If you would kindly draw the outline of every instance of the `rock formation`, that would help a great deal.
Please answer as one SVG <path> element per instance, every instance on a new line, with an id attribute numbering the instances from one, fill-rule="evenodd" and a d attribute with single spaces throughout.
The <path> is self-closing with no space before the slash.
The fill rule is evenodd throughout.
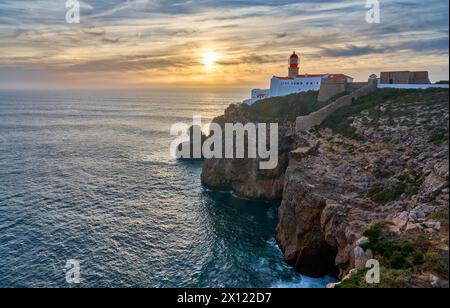
<path id="1" fill-rule="evenodd" d="M 369 258 L 357 243 L 362 237 L 362 233 L 378 220 L 390 222 L 391 230 L 397 234 L 407 232 L 424 232 L 431 237 L 436 236 L 439 241 L 447 236 L 441 234 L 441 224 L 429 218 L 435 213 L 448 210 L 448 92 L 439 95 L 431 93 L 422 95 L 409 95 L 374 106 L 352 117 L 350 125 L 357 140 L 333 133 L 330 129 L 322 129 L 311 135 L 309 142 L 320 146 L 314 155 L 293 155 L 286 173 L 283 200 L 279 213 L 278 239 L 288 261 L 307 274 L 322 275 L 324 271 L 336 264 L 342 278 L 352 269 L 359 267 Z M 326 258 L 334 254 L 336 259 Z M 314 272 L 315 267 L 323 270 Z M 448 243 L 444 250 L 448 251 Z"/>
<path id="2" fill-rule="evenodd" d="M 291 122 L 284 123 L 280 132 L 281 147 L 279 168 L 269 172 L 259 172 L 253 160 L 206 160 L 202 176 L 203 182 L 209 187 L 235 190 L 240 196 L 268 199 L 282 199 L 277 230 L 278 241 L 287 261 L 302 273 L 312 276 L 322 276 L 326 274 L 337 274 L 340 278 L 353 276 L 376 253 L 370 249 L 363 249 L 369 241 L 363 234 L 377 222 L 384 221 L 389 227 L 390 236 L 398 238 L 406 236 L 423 236 L 432 249 L 427 255 L 445 259 L 448 270 L 448 202 L 449 198 L 448 111 L 448 90 L 411 91 L 405 90 L 380 90 L 339 110 L 318 127 L 308 132 L 296 132 Z M 412 285 L 431 286 L 448 285 L 448 274 L 441 277 L 421 265 L 407 281 Z M 223 120 L 233 122 L 247 119 L 236 106 L 227 111 Z"/>
<path id="3" fill-rule="evenodd" d="M 204 162 L 202 174 L 202 182 L 205 187 L 218 190 L 233 190 L 237 195 L 247 198 L 269 200 L 277 200 L 281 199 L 284 182 L 284 176 L 288 163 L 289 152 L 295 148 L 295 140 L 294 142 L 295 131 L 293 123 L 285 123 L 279 126 L 279 148 L 278 165 L 276 169 L 270 170 L 260 170 L 259 165 L 259 159 L 209 159 Z M 224 116 L 214 120 L 223 126 L 223 123 L 241 123 L 245 124 L 250 122 L 245 106 L 230 105 L 225 112 Z"/>

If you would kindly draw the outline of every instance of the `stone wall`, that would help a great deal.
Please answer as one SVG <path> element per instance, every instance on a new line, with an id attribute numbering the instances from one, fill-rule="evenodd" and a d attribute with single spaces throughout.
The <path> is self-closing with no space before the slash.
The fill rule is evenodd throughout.
<path id="1" fill-rule="evenodd" d="M 368 85 L 368 82 L 355 82 L 347 84 L 347 91 L 351 91 L 352 92 L 357 90 L 363 87 Z"/>
<path id="2" fill-rule="evenodd" d="M 416 72 L 412 72 L 412 78 L 411 83 L 414 84 L 431 84 L 429 77 L 429 73 L 425 71 L 418 71 Z"/>
<path id="3" fill-rule="evenodd" d="M 318 100 L 321 102 L 325 102 L 329 100 L 331 98 L 337 95 L 346 91 L 347 91 L 347 81 L 348 80 L 339 78 L 340 79 L 334 78 L 323 78 L 321 82 L 321 86 L 320 91 L 318 96 Z"/>
<path id="4" fill-rule="evenodd" d="M 430 84 L 429 73 L 426 71 L 417 71 L 413 72 L 409 71 L 394 71 L 392 72 L 382 72 L 380 78 L 380 83 L 385 84 Z"/>
<path id="5" fill-rule="evenodd" d="M 377 79 L 371 80 L 363 87 L 356 90 L 351 93 L 340 98 L 318 111 L 305 116 L 298 117 L 296 121 L 296 128 L 297 132 L 301 131 L 305 131 L 315 126 L 319 125 L 327 118 L 336 111 L 341 108 L 349 105 L 356 100 L 371 93 L 376 91 L 377 87 Z"/>

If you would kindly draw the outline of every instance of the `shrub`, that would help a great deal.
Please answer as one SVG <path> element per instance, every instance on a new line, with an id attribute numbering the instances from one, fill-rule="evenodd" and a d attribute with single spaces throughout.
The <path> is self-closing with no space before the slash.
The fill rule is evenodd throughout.
<path id="1" fill-rule="evenodd" d="M 378 242 L 387 229 L 387 226 L 385 222 L 378 222 L 372 226 L 362 234 L 368 238 L 371 244 L 373 244 L 378 243 Z"/>
<path id="2" fill-rule="evenodd" d="M 393 187 L 386 188 L 379 186 L 372 187 L 368 192 L 368 197 L 373 201 L 379 203 L 386 203 L 388 202 L 397 200 L 406 192 L 407 188 L 406 184 L 402 182 L 396 182 L 396 183 L 391 186 Z"/>
<path id="3" fill-rule="evenodd" d="M 363 233 L 369 240 L 370 242 L 361 246 L 365 250 L 371 249 L 376 255 L 380 257 L 380 261 L 389 268 L 394 269 L 410 269 L 417 265 L 424 263 L 424 250 L 428 249 L 427 240 L 421 237 L 414 240 L 400 238 L 398 239 L 388 239 L 387 224 L 381 222 L 374 225 Z"/>
<path id="4" fill-rule="evenodd" d="M 315 146 L 308 150 L 309 151 L 305 154 L 308 156 L 318 156 L 320 153 L 319 148 L 320 150 L 320 145 L 321 145 L 319 141 Z"/>
<path id="5" fill-rule="evenodd" d="M 411 278 L 411 271 L 407 270 L 398 270 L 386 268 L 382 268 L 381 271 L 381 280 L 381 285 L 378 287 L 389 288 L 407 288 L 410 286 L 409 282 Z"/>
<path id="6" fill-rule="evenodd" d="M 433 220 L 437 221 L 441 223 L 441 225 L 448 227 L 449 225 L 449 208 L 443 208 L 445 209 L 441 209 L 436 212 L 432 214 L 427 217 L 429 220 Z"/>
<path id="7" fill-rule="evenodd" d="M 367 287 L 366 280 L 365 278 L 368 270 L 366 269 L 362 269 L 360 270 L 359 270 L 347 279 L 342 281 L 340 284 L 336 285 L 336 288 L 341 289 L 349 289 L 362 288 Z"/>
<path id="8" fill-rule="evenodd" d="M 444 262 L 442 257 L 437 253 L 437 252 L 429 250 L 424 256 L 424 264 L 425 270 L 429 271 L 440 276 L 445 278 L 448 279 L 449 275 L 449 268 L 448 264 Z"/>
<path id="9" fill-rule="evenodd" d="M 434 132 L 429 141 L 435 145 L 440 145 L 444 143 L 449 137 L 449 133 L 447 129 L 439 129 Z"/>

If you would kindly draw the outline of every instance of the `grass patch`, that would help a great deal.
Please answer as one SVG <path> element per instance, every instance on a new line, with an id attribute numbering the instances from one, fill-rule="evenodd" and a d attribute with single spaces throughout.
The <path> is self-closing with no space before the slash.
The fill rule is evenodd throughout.
<path id="1" fill-rule="evenodd" d="M 366 275 L 368 271 L 367 269 L 362 269 L 357 271 L 357 272 L 347 279 L 342 281 L 340 284 L 336 285 L 336 287 L 334 288 L 341 289 L 350 289 L 363 288 L 367 287 L 366 280 Z"/>
<path id="2" fill-rule="evenodd" d="M 317 99 L 318 95 L 318 91 L 308 91 L 310 92 L 305 92 L 293 94 L 286 96 L 269 98 L 257 102 L 250 106 L 245 106 L 247 109 L 249 115 L 250 121 L 259 122 L 268 122 L 273 121 L 277 122 L 288 121 L 292 122 L 296 120 L 297 117 L 307 115 L 324 107 L 331 103 L 333 98 L 326 102 L 319 102 Z"/>
<path id="3" fill-rule="evenodd" d="M 362 269 L 358 271 L 354 274 L 348 279 L 341 282 L 340 284 L 336 285 L 336 289 L 346 289 L 369 288 L 406 288 L 410 286 L 410 281 L 412 274 L 410 270 L 398 270 L 382 267 L 380 269 L 380 284 L 368 284 L 366 281 L 366 275 L 368 271 L 367 269 Z"/>

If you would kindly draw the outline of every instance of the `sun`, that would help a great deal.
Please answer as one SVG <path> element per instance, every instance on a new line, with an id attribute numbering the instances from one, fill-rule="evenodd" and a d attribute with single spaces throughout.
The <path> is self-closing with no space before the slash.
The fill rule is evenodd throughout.
<path id="1" fill-rule="evenodd" d="M 202 57 L 203 57 L 202 62 L 208 69 L 210 69 L 214 68 L 215 64 L 218 59 L 218 55 L 216 52 L 210 51 L 205 53 L 204 53 Z"/>

